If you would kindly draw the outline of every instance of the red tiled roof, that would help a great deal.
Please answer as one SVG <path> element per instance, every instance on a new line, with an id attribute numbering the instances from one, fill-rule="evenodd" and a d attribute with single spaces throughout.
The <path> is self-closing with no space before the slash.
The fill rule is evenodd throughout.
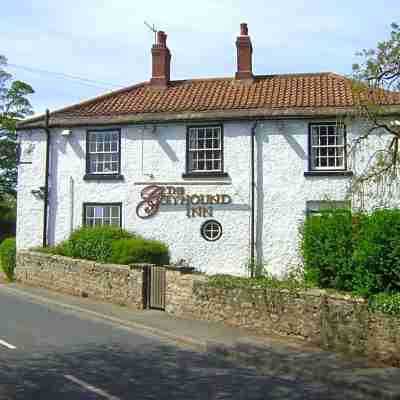
<path id="1" fill-rule="evenodd" d="M 164 89 L 159 89 L 152 86 L 147 82 L 112 92 L 96 98 L 51 113 L 51 119 L 55 121 L 60 120 L 67 121 L 103 118 L 110 117 L 149 114 L 175 113 L 269 109 L 280 110 L 302 108 L 344 108 L 356 106 L 356 101 L 352 91 L 352 84 L 350 79 L 333 73 L 316 73 L 314 74 L 303 74 L 281 75 L 257 76 L 252 83 L 238 82 L 231 78 L 200 79 L 171 81 L 168 87 Z M 390 92 L 382 92 L 380 99 L 381 105 L 400 105 L 400 93 Z"/>

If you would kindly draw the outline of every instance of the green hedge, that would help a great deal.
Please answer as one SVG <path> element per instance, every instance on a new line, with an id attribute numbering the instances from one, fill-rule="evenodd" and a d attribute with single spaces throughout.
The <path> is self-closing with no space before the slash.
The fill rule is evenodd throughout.
<path id="1" fill-rule="evenodd" d="M 125 238 L 131 238 L 133 235 L 126 231 L 120 228 L 111 226 L 101 226 L 99 227 L 84 227 L 77 230 L 72 233 L 68 241 L 63 243 L 58 251 L 62 254 L 68 256 L 101 262 L 108 262 L 112 256 L 112 246 L 114 241 Z"/>
<path id="2" fill-rule="evenodd" d="M 301 234 L 301 252 L 303 257 L 306 279 L 315 283 L 320 287 L 351 291 L 357 294 L 368 297 L 381 292 L 400 292 L 400 210 L 383 209 L 374 211 L 370 214 L 357 214 L 353 215 L 347 210 L 327 210 L 319 216 L 311 216 L 306 219 Z"/>
<path id="3" fill-rule="evenodd" d="M 352 258 L 353 247 L 352 238 L 352 219 L 351 212 L 346 209 L 335 209 L 321 212 L 318 216 L 309 216 L 305 221 L 302 232 L 301 251 L 305 267 L 305 276 L 306 280 L 313 283 L 322 288 L 333 288 L 341 290 L 351 290 L 353 273 Z"/>
<path id="4" fill-rule="evenodd" d="M 14 271 L 16 263 L 16 242 L 15 238 L 7 238 L 1 243 L 0 248 L 0 264 L 2 268 L 9 281 L 14 281 Z"/>
<path id="5" fill-rule="evenodd" d="M 112 263 L 122 264 L 149 263 L 159 265 L 164 265 L 169 264 L 169 251 L 166 245 L 158 241 L 152 240 L 148 240 L 138 237 L 135 238 L 115 240 L 112 245 L 112 255 L 110 259 Z"/>
<path id="6" fill-rule="evenodd" d="M 107 262 L 121 264 L 146 263 L 150 263 L 158 265 L 168 265 L 170 260 L 168 246 L 158 241 L 145 239 L 139 236 L 117 227 L 109 226 L 103 226 L 101 227 L 83 227 L 73 232 L 69 239 L 55 246 L 35 249 L 42 252 L 76 258 L 96 261 L 103 263 Z"/>
<path id="7" fill-rule="evenodd" d="M 385 210 L 377 210 L 370 215 L 360 218 L 358 224 L 357 237 L 354 237 L 355 245 L 353 257 L 353 261 L 355 270 L 353 282 L 353 290 L 362 295 L 366 295 L 381 292 L 400 292 L 400 210 Z"/>

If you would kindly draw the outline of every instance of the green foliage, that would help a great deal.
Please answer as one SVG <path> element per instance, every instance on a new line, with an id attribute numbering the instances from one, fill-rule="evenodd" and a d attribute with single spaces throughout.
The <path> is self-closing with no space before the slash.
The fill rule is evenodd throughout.
<path id="1" fill-rule="evenodd" d="M 0 221 L 4 221 L 15 222 L 16 220 L 16 201 L 15 197 L 8 195 L 4 194 L 6 195 L 0 196 Z"/>
<path id="2" fill-rule="evenodd" d="M 15 196 L 17 173 L 16 165 L 17 161 L 17 148 L 16 125 L 18 120 L 32 114 L 32 108 L 27 96 L 31 95 L 35 91 L 27 84 L 20 81 L 11 81 L 11 75 L 4 70 L 1 66 L 7 64 L 6 58 L 0 55 L 0 169 L 2 172 L 0 175 L 0 199 L 1 201 L 6 193 Z"/>
<path id="3" fill-rule="evenodd" d="M 306 219 L 301 230 L 301 253 L 304 261 L 305 277 L 306 281 L 313 283 L 322 288 L 334 288 L 340 290 L 351 290 L 353 273 L 352 256 L 353 249 L 352 238 L 352 218 L 350 210 L 344 209 L 323 210 L 320 215 L 310 216 Z"/>
<path id="4" fill-rule="evenodd" d="M 375 311 L 380 311 L 387 314 L 394 315 L 400 315 L 400 293 L 380 293 L 373 296 L 370 300 L 370 308 Z"/>
<path id="5" fill-rule="evenodd" d="M 71 257 L 79 258 L 101 262 L 105 262 L 111 258 L 113 241 L 125 238 L 131 238 L 132 234 L 118 227 L 110 226 L 97 226 L 93 227 L 83 227 L 73 232 L 69 238 L 68 253 Z M 65 243 L 62 252 L 66 246 Z"/>
<path id="6" fill-rule="evenodd" d="M 353 258 L 355 268 L 355 272 L 353 282 L 353 291 L 361 295 L 368 295 L 380 292 L 400 291 L 400 210 L 395 210 L 383 209 L 374 211 L 371 215 L 360 218 L 358 225 L 357 236 L 355 243 Z"/>
<path id="7" fill-rule="evenodd" d="M 83 227 L 73 232 L 69 239 L 54 246 L 34 248 L 33 250 L 45 253 L 95 261 L 104 263 L 109 262 L 119 264 L 148 263 L 159 265 L 165 265 L 169 264 L 169 250 L 167 245 L 155 240 L 148 240 L 117 227 L 111 226 L 98 226 L 94 227 Z"/>
<path id="8" fill-rule="evenodd" d="M 136 238 L 125 239 L 121 239 L 113 242 L 112 247 L 112 255 L 110 259 L 112 263 L 122 264 L 149 263 L 159 265 L 165 265 L 169 264 L 169 251 L 168 246 L 161 242 L 154 240 L 147 240 L 140 237 L 134 237 Z"/>
<path id="9" fill-rule="evenodd" d="M 73 253 L 71 243 L 69 240 L 67 240 L 60 243 L 55 246 L 41 247 L 34 247 L 32 250 L 48 254 L 56 255 L 60 255 L 68 257 L 73 257 Z"/>
<path id="10" fill-rule="evenodd" d="M 314 283 L 320 287 L 338 290 L 352 291 L 354 294 L 366 297 L 382 292 L 400 292 L 400 210 L 381 209 L 368 214 L 362 213 L 351 215 L 350 211 L 344 210 L 336 210 L 307 218 L 302 229 L 301 246 L 306 280 Z"/>
<path id="11" fill-rule="evenodd" d="M 9 238 L 4 240 L 0 246 L 0 264 L 3 270 L 9 281 L 14 281 L 14 271 L 16 263 L 16 242 L 15 238 Z"/>

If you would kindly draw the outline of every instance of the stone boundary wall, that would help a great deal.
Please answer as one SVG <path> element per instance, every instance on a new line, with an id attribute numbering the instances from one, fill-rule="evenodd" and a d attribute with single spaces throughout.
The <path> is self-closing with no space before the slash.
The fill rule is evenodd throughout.
<path id="1" fill-rule="evenodd" d="M 357 355 L 365 356 L 373 360 L 400 367 L 400 318 L 370 311 L 365 300 L 343 295 L 333 295 L 321 290 L 294 291 L 271 289 L 229 289 L 210 287 L 204 282 L 195 282 L 193 284 L 193 293 L 191 303 L 187 307 L 169 305 L 168 312 L 183 316 L 187 314 L 198 319 L 223 322 L 230 325 L 247 329 L 255 333 L 265 335 L 276 334 L 289 337 L 299 338 L 326 349 Z M 192 308 L 186 313 L 188 307 Z"/>
<path id="2" fill-rule="evenodd" d="M 177 316 L 220 322 L 247 329 L 256 334 L 268 335 L 275 334 L 302 339 L 324 348 L 347 353 L 366 356 L 373 360 L 400 367 L 400 318 L 390 316 L 370 310 L 365 300 L 343 295 L 334 295 L 322 290 L 292 291 L 273 289 L 226 289 L 207 286 L 207 277 L 184 268 L 169 266 L 166 270 L 166 311 Z M 144 269 L 150 265 L 140 265 L 124 266 L 98 263 L 28 251 L 19 251 L 17 255 L 16 279 L 20 282 L 80 296 L 87 296 L 140 309 L 144 308 Z"/>
<path id="3" fill-rule="evenodd" d="M 124 305 L 137 309 L 143 309 L 143 270 L 145 265 L 124 266 L 109 264 L 102 264 L 91 261 L 81 260 L 55 255 L 29 251 L 17 251 L 15 275 L 17 281 L 25 284 L 42 287 L 53 290 L 79 296 L 95 298 L 117 304 Z"/>

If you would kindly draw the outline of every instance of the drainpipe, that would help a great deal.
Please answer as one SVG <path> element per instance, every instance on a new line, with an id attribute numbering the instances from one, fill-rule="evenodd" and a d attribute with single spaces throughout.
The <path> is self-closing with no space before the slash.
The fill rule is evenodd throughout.
<path id="1" fill-rule="evenodd" d="M 250 253 L 251 277 L 253 278 L 255 275 L 254 267 L 255 259 L 255 192 L 256 188 L 255 177 L 255 141 L 256 129 L 259 121 L 255 121 L 251 128 L 251 216 L 250 231 L 251 229 L 250 236 Z"/>
<path id="2" fill-rule="evenodd" d="M 50 140 L 49 117 L 49 111 L 47 108 L 45 118 L 46 147 L 45 170 L 45 176 L 44 197 L 43 221 L 43 247 L 47 247 L 47 236 L 48 214 L 48 196 L 49 192 L 48 188 L 49 180 L 49 166 L 50 144 Z"/>

